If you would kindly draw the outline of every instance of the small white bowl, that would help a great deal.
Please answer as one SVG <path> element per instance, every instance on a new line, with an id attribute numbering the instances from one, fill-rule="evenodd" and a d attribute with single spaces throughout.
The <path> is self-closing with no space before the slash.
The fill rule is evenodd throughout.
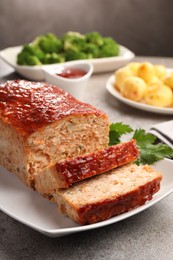
<path id="1" fill-rule="evenodd" d="M 66 91 L 76 98 L 81 100 L 83 96 L 88 82 L 93 72 L 93 65 L 89 63 L 85 62 L 80 62 L 72 64 L 67 65 L 67 64 L 62 65 L 52 64 L 54 65 L 45 66 L 42 69 L 45 75 L 45 80 L 49 83 L 56 85 L 62 89 Z M 77 78 L 67 78 L 57 75 L 58 72 L 65 69 L 79 69 L 85 71 L 86 73 L 85 75 Z"/>

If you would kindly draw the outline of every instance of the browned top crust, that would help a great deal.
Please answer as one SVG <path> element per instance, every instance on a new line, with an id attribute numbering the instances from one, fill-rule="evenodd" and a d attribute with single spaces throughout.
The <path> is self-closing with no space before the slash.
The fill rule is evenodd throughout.
<path id="1" fill-rule="evenodd" d="M 32 82 L 24 80 L 15 80 L 13 81 L 7 81 L 6 83 L 0 84 L 0 119 L 5 123 L 10 125 L 17 130 L 20 134 L 25 136 L 31 134 L 41 128 L 55 121 L 57 121 L 67 116 L 74 115 L 86 115 L 93 114 L 97 116 L 101 115 L 107 118 L 106 114 L 90 105 L 79 101 L 66 92 L 56 86 L 41 82 Z"/>
<path id="2" fill-rule="evenodd" d="M 136 145 L 136 140 L 132 139 L 131 141 L 118 144 L 90 154 L 86 154 L 82 156 L 79 156 L 75 158 L 56 163 L 55 167 L 57 174 L 63 176 L 64 179 L 67 186 L 69 186 L 76 182 L 90 177 L 105 172 L 122 165 L 135 161 L 139 155 L 139 151 Z"/>

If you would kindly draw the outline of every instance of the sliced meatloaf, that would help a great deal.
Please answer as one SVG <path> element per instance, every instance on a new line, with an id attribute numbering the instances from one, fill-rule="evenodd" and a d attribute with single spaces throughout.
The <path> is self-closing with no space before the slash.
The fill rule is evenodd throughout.
<path id="1" fill-rule="evenodd" d="M 154 170 L 149 166 L 138 166 L 134 164 L 129 164 L 117 168 L 104 174 L 99 175 L 75 184 L 71 187 L 66 189 L 62 189 L 53 194 L 55 200 L 60 211 L 68 216 L 80 224 L 89 224 L 105 220 L 117 215 L 131 210 L 142 205 L 147 201 L 152 199 L 153 195 L 159 190 L 162 177 L 162 174 Z"/>
<path id="2" fill-rule="evenodd" d="M 23 80 L 9 81 L 0 85 L 0 164 L 12 172 L 16 173 L 21 180 L 28 185 L 34 187 L 33 173 L 41 172 L 45 167 L 58 161 L 61 161 L 81 155 L 102 149 L 108 146 L 109 123 L 107 115 L 103 112 L 90 105 L 79 101 L 66 92 L 56 86 L 47 83 L 31 82 Z"/>
<path id="3" fill-rule="evenodd" d="M 108 171 L 119 166 L 135 161 L 138 158 L 139 152 L 136 146 L 136 140 L 131 140 L 131 141 L 111 146 L 102 150 L 97 151 L 93 153 L 82 155 L 72 159 L 66 160 L 62 162 L 58 162 L 53 165 L 47 167 L 40 173 L 34 174 L 35 187 L 38 192 L 42 194 L 46 197 L 53 192 L 60 188 L 65 188 L 72 185 L 72 184 L 85 179 Z"/>

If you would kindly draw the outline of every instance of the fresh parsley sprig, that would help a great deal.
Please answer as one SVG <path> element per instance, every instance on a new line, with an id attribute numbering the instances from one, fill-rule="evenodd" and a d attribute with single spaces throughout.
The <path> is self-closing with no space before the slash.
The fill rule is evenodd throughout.
<path id="1" fill-rule="evenodd" d="M 113 123 L 110 125 L 109 140 L 109 145 L 113 145 L 121 142 L 121 139 L 122 135 L 129 133 L 133 133 L 132 139 L 136 139 L 137 142 L 137 146 L 140 152 L 140 156 L 139 157 L 135 163 L 139 165 L 140 164 L 152 164 L 156 162 L 165 158 L 165 157 L 169 158 L 173 157 L 173 149 L 168 146 L 168 145 L 160 143 L 158 144 L 155 143 L 157 138 L 153 135 L 149 133 L 148 133 L 143 129 L 138 129 L 134 131 L 130 126 L 122 123 L 123 122 L 119 122 L 117 123 Z"/>
<path id="2" fill-rule="evenodd" d="M 118 123 L 113 123 L 110 125 L 109 138 L 109 144 L 110 146 L 116 144 L 120 143 L 121 141 L 120 139 L 122 135 L 133 132 L 133 129 L 128 125 L 126 125 L 121 122 L 116 122 Z"/>

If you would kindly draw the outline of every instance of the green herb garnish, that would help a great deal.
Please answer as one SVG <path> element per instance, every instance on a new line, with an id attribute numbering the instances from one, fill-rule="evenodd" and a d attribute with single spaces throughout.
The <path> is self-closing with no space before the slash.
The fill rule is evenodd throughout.
<path id="1" fill-rule="evenodd" d="M 121 122 L 116 122 L 118 123 L 113 123 L 110 125 L 109 138 L 109 144 L 110 146 L 116 144 L 120 143 L 121 141 L 120 142 L 120 137 L 125 134 L 133 132 L 133 130 L 130 126 L 126 125 Z"/>
<path id="2" fill-rule="evenodd" d="M 162 143 L 156 144 L 155 142 L 157 138 L 152 134 L 148 133 L 143 129 L 138 129 L 134 131 L 130 126 L 126 125 L 121 122 L 117 122 L 119 123 L 113 123 L 110 125 L 109 140 L 109 145 L 113 145 L 121 142 L 121 139 L 122 135 L 129 133 L 134 132 L 132 137 L 130 138 L 132 139 L 136 139 L 137 143 L 137 146 L 140 152 L 140 155 L 138 159 L 135 163 L 139 165 L 140 164 L 152 164 L 156 162 L 165 158 L 165 157 L 169 158 L 173 157 L 173 149 L 168 146 L 169 145 L 163 144 Z"/>

